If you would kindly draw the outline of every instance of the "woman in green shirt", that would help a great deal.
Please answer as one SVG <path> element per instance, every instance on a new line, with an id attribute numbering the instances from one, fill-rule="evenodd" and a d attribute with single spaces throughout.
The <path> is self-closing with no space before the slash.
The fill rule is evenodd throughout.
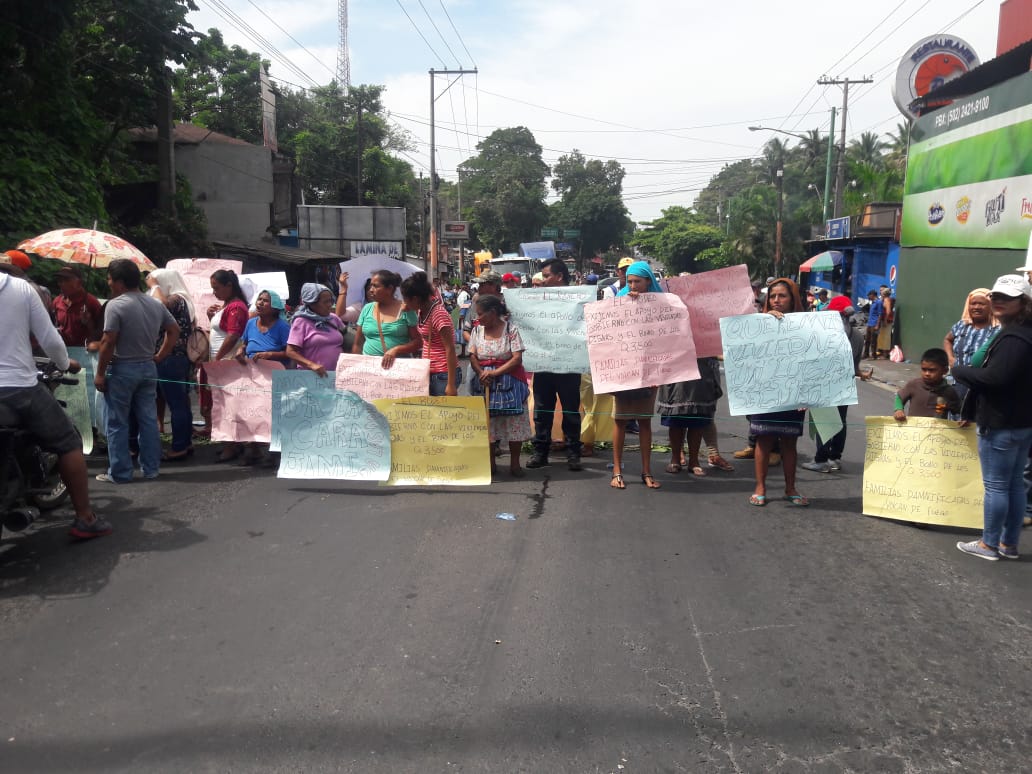
<path id="1" fill-rule="evenodd" d="M 372 301 L 364 306 L 357 323 L 357 332 L 353 347 L 353 353 L 382 357 L 382 368 L 390 369 L 396 357 L 408 355 L 420 351 L 422 344 L 417 328 L 416 312 L 404 311 L 402 299 L 396 297 L 396 292 L 401 283 L 401 275 L 385 270 L 379 270 L 372 275 L 369 291 Z"/>

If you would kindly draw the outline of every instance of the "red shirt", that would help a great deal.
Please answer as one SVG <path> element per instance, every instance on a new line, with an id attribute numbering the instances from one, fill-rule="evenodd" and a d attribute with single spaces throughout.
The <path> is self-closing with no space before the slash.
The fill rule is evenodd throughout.
<path id="1" fill-rule="evenodd" d="M 454 339 L 454 331 L 451 318 L 438 296 L 432 302 L 431 308 L 425 318 L 420 315 L 417 326 L 423 340 L 423 359 L 430 359 L 430 373 L 447 373 L 448 369 L 446 352 L 444 346 L 444 338 Z"/>
<path id="2" fill-rule="evenodd" d="M 103 318 L 102 308 L 98 300 L 90 294 L 84 292 L 74 299 L 61 295 L 57 296 L 52 303 L 56 320 L 56 326 L 66 346 L 83 346 L 102 322 Z"/>

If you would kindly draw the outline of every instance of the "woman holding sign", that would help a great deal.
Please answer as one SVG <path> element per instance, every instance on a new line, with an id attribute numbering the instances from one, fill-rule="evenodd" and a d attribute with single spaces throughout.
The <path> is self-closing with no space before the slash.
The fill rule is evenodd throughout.
<path id="1" fill-rule="evenodd" d="M 301 290 L 301 303 L 294 314 L 286 348 L 287 357 L 296 363 L 298 368 L 312 370 L 322 377 L 336 369 L 337 360 L 343 349 L 345 325 L 339 314 L 331 311 L 334 303 L 333 295 L 328 287 L 315 283 L 305 283 Z M 343 311 L 345 293 L 340 293 L 337 302 L 337 310 Z"/>
<path id="2" fill-rule="evenodd" d="M 652 419 L 656 398 L 656 386 L 626 390 L 614 393 L 613 470 L 610 486 L 617 489 L 626 489 L 622 471 L 622 461 L 627 425 L 631 420 L 639 420 L 639 435 L 642 466 L 641 481 L 648 489 L 658 489 L 662 486 L 651 474 Z M 626 284 L 617 295 L 636 298 L 641 294 L 651 292 L 661 293 L 662 289 L 647 262 L 639 261 L 627 267 Z"/>
<path id="3" fill-rule="evenodd" d="M 456 396 L 461 377 L 455 346 L 455 336 L 451 318 L 444 307 L 442 298 L 433 288 L 424 272 L 416 272 L 401 283 L 401 292 L 407 309 L 417 312 L 417 325 L 423 346 L 423 358 L 430 360 L 430 379 L 429 392 L 431 396 Z"/>
<path id="4" fill-rule="evenodd" d="M 757 437 L 755 456 L 755 490 L 749 501 L 751 505 L 763 507 L 767 504 L 766 479 L 770 462 L 770 456 L 776 442 L 780 442 L 785 482 L 785 499 L 791 505 L 799 507 L 808 506 L 810 502 L 796 490 L 797 450 L 797 440 L 801 436 L 805 410 L 790 410 L 750 416 L 750 435 Z M 763 312 L 781 320 L 785 314 L 803 311 L 798 286 L 790 279 L 782 278 L 773 281 L 768 287 Z"/>
<path id="5" fill-rule="evenodd" d="M 478 324 L 473 328 L 469 344 L 470 365 L 481 386 L 489 392 L 499 387 L 507 374 L 510 380 L 517 380 L 526 385 L 528 378 L 522 364 L 524 345 L 516 327 L 506 319 L 503 300 L 496 296 L 486 295 L 479 298 L 475 306 Z M 520 465 L 520 453 L 523 442 L 531 439 L 533 435 L 527 410 L 528 390 L 522 389 L 522 411 L 513 414 L 518 408 L 490 415 L 489 430 L 491 443 L 508 444 L 510 456 L 510 472 L 515 477 L 523 477 L 525 473 Z M 493 453 L 491 459 L 492 473 L 496 472 Z"/>
<path id="6" fill-rule="evenodd" d="M 406 357 L 419 351 L 421 342 L 418 334 L 416 312 L 404 310 L 404 303 L 395 295 L 402 282 L 400 275 L 385 269 L 373 273 L 369 287 L 369 296 L 372 301 L 364 306 L 358 319 L 357 330 L 352 352 L 358 354 L 382 357 L 381 364 L 384 369 L 390 369 L 396 357 L 401 356 Z"/>

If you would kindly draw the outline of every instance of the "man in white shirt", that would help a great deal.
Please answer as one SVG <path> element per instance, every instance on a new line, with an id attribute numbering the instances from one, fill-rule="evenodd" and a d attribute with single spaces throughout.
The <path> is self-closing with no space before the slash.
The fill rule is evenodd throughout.
<path id="1" fill-rule="evenodd" d="M 28 282 L 9 273 L 11 264 L 0 256 L 0 330 L 5 331 L 5 344 L 0 350 L 0 406 L 5 424 L 12 419 L 36 438 L 43 449 L 58 455 L 58 471 L 68 490 L 76 515 L 69 534 L 81 540 L 108 535 L 113 531 L 110 523 L 96 515 L 89 501 L 87 469 L 80 438 L 68 416 L 49 390 L 38 381 L 31 340 L 32 336 L 60 370 L 75 372 L 79 370 L 79 364 L 69 359 L 66 347 L 33 286 Z"/>
<path id="2" fill-rule="evenodd" d="M 603 298 L 609 298 L 616 297 L 617 293 L 625 286 L 626 280 L 627 268 L 634 263 L 634 259 L 627 257 L 622 257 L 619 262 L 617 268 L 618 281 L 607 286 L 603 290 Z"/>

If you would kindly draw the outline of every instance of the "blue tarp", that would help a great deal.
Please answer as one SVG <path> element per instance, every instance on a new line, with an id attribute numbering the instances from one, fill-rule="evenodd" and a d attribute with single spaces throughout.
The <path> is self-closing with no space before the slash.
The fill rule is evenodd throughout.
<path id="1" fill-rule="evenodd" d="M 555 243 L 551 241 L 540 242 L 520 243 L 520 254 L 525 257 L 541 260 L 548 260 L 556 258 Z"/>

